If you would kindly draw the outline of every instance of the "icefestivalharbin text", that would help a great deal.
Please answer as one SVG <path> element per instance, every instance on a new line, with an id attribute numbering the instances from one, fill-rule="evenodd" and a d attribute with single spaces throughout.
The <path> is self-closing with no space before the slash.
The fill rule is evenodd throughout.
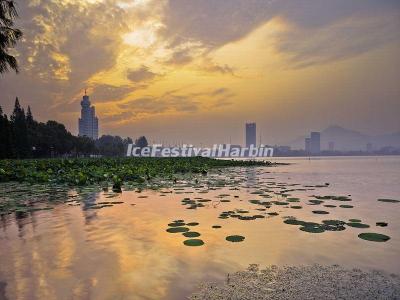
<path id="1" fill-rule="evenodd" d="M 214 144 L 213 147 L 195 147 L 192 145 L 184 145 L 181 147 L 166 147 L 160 144 L 143 147 L 138 147 L 133 144 L 129 144 L 127 150 L 127 156 L 142 157 L 193 157 L 197 156 L 208 157 L 230 157 L 234 158 L 247 157 L 273 157 L 273 148 L 264 146 L 262 144 L 258 147 L 251 145 L 248 147 L 242 147 L 237 145 L 225 144 Z"/>

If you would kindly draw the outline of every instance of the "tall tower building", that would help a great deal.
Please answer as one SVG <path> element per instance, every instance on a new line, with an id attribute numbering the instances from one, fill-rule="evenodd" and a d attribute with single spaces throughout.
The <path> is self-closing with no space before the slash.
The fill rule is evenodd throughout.
<path id="1" fill-rule="evenodd" d="M 310 150 L 311 154 L 319 154 L 320 152 L 320 132 L 311 132 L 310 139 Z"/>
<path id="2" fill-rule="evenodd" d="M 85 96 L 84 94 L 83 99 L 81 102 L 81 117 L 79 120 L 79 136 L 86 136 L 90 138 L 95 140 L 98 139 L 98 119 L 95 114 L 95 107 L 91 105 L 89 98 L 90 97 L 86 95 L 86 91 L 85 90 Z"/>
<path id="3" fill-rule="evenodd" d="M 250 147 L 250 145 L 256 146 L 256 123 L 246 123 L 245 128 L 246 132 L 246 147 Z"/>

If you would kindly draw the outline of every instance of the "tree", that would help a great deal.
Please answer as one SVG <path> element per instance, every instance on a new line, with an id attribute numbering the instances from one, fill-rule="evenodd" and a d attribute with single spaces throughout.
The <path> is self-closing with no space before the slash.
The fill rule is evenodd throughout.
<path id="1" fill-rule="evenodd" d="M 34 121 L 33 118 L 33 117 L 30 106 L 28 106 L 26 117 L 26 120 L 28 125 L 32 125 Z"/>
<path id="2" fill-rule="evenodd" d="M 93 154 L 95 151 L 96 150 L 94 141 L 88 137 L 84 136 L 77 136 L 79 137 L 74 137 L 74 142 L 76 153 L 78 156 L 83 155 L 87 156 L 85 155 Z"/>
<path id="3" fill-rule="evenodd" d="M 12 152 L 11 133 L 11 126 L 9 121 L 7 115 L 3 114 L 2 108 L 0 106 L 0 142 L 1 140 L 0 147 L 0 159 L 9 158 L 13 156 Z"/>
<path id="4" fill-rule="evenodd" d="M 147 140 L 145 136 L 143 136 L 139 137 L 137 140 L 136 138 L 135 144 L 137 147 L 142 148 L 147 147 L 148 145 L 148 144 Z"/>
<path id="5" fill-rule="evenodd" d="M 106 156 L 120 156 L 124 155 L 125 151 L 124 142 L 121 137 L 118 136 L 104 135 L 95 141 L 96 147 L 101 155 Z"/>
<path id="6" fill-rule="evenodd" d="M 26 119 L 24 109 L 20 105 L 18 97 L 17 96 L 13 112 L 11 116 L 12 128 L 13 144 L 15 153 L 17 158 L 25 158 L 30 155 L 30 151 L 28 139 L 28 133 Z"/>
<path id="7" fill-rule="evenodd" d="M 124 156 L 129 143 L 132 144 L 132 139 L 128 137 L 124 139 L 118 136 L 105 135 L 96 141 L 87 137 L 79 137 L 74 136 L 67 130 L 63 124 L 50 120 L 45 123 L 37 122 L 34 118 L 30 107 L 28 106 L 26 114 L 24 110 L 21 106 L 18 98 L 16 98 L 14 108 L 10 118 L 5 115 L 0 106 L 0 159 L 11 158 L 28 158 L 71 156 L 87 156 L 95 154 L 100 154 L 104 156 Z M 147 141 L 145 137 L 141 137 L 136 141 L 143 146 L 147 145 Z"/>
<path id="8" fill-rule="evenodd" d="M 18 14 L 13 0 L 0 0 L 0 74 L 7 72 L 11 69 L 18 72 L 18 66 L 16 58 L 10 54 L 10 49 L 15 47 L 16 43 L 22 36 L 22 32 L 18 29 L 14 28 L 14 21 Z"/>

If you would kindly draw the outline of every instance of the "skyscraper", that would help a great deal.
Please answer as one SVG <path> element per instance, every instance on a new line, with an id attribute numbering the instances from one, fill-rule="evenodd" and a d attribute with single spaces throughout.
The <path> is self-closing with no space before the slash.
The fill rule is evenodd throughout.
<path id="1" fill-rule="evenodd" d="M 320 152 L 320 132 L 311 132 L 310 139 L 310 150 L 311 154 L 319 154 Z"/>
<path id="2" fill-rule="evenodd" d="M 250 147 L 250 145 L 256 146 L 256 123 L 246 123 L 246 147 Z"/>
<path id="3" fill-rule="evenodd" d="M 91 102 L 89 100 L 89 96 L 86 95 L 86 91 L 85 92 L 85 96 L 84 94 L 83 99 L 81 102 L 81 117 L 79 120 L 79 136 L 86 136 L 90 138 L 95 140 L 98 139 L 98 119 L 95 114 L 95 107 L 91 106 Z"/>

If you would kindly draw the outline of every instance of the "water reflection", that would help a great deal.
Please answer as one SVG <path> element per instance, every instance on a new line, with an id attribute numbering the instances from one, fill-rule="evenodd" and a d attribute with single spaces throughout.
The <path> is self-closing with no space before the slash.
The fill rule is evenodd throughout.
<path id="1" fill-rule="evenodd" d="M 380 203 L 376 201 L 383 191 L 387 197 L 400 197 L 399 187 L 393 184 L 393 177 L 399 178 L 399 169 L 392 163 L 385 167 L 372 166 L 379 176 L 370 178 L 372 170 L 355 162 L 356 168 L 349 168 L 347 159 L 341 168 L 337 168 L 338 161 L 321 161 L 269 169 L 259 168 L 227 170 L 220 174 L 213 174 L 198 183 L 179 181 L 174 189 L 166 189 L 162 191 L 125 192 L 119 195 L 88 188 L 67 191 L 59 189 L 61 196 L 53 195 L 50 203 L 65 200 L 57 205 L 34 201 L 34 205 L 42 207 L 51 205 L 52 209 L 27 212 L 23 217 L 13 214 L 1 215 L 0 250 L 0 299 L 133 299 L 182 299 L 195 289 L 198 282 L 211 279 L 224 280 L 227 274 L 246 267 L 249 263 L 270 264 L 305 264 L 318 262 L 328 264 L 336 263 L 365 268 L 376 268 L 394 272 L 399 271 L 400 223 L 398 216 L 400 205 Z M 314 207 L 307 204 L 310 194 L 328 195 L 352 194 L 354 209 L 331 208 L 328 218 L 346 220 L 356 217 L 371 225 L 371 230 L 385 232 L 393 238 L 388 243 L 370 243 L 356 238 L 361 229 L 349 228 L 342 232 L 327 232 L 317 235 L 299 231 L 297 227 L 283 223 L 283 217 L 293 216 L 310 221 L 320 222 L 327 217 L 311 214 Z M 186 238 L 179 234 L 166 233 L 168 223 L 179 219 L 200 224 L 192 229 L 200 233 L 206 245 L 199 247 L 187 247 L 182 244 Z M 273 205 L 266 211 L 257 211 L 258 206 L 248 201 L 255 199 L 266 201 L 281 201 L 285 192 L 300 198 L 303 209 L 295 210 L 287 206 Z M 274 211 L 280 215 L 248 221 L 233 218 L 219 219 L 220 214 L 225 211 L 234 211 L 238 209 L 246 210 L 250 213 L 264 214 Z M 187 197 L 194 199 L 208 199 L 213 200 L 190 210 L 181 200 Z M 245 242 L 233 244 L 226 241 L 225 236 L 239 234 L 246 237 Z M 377 229 L 374 225 L 376 220 L 389 222 L 389 227 Z M 330 182 L 330 186 L 318 188 L 303 188 L 308 185 L 316 185 Z M 106 202 L 113 206 L 99 208 L 99 203 Z M 221 229 L 213 229 L 212 225 L 222 225 Z M 28 192 L 35 197 L 40 198 L 37 193 Z M 22 192 L 17 191 L 18 197 L 22 197 Z M 390 174 L 391 178 L 385 178 L 385 174 Z M 221 188 L 223 181 L 227 186 Z M 222 198 L 230 202 L 221 202 Z"/>

